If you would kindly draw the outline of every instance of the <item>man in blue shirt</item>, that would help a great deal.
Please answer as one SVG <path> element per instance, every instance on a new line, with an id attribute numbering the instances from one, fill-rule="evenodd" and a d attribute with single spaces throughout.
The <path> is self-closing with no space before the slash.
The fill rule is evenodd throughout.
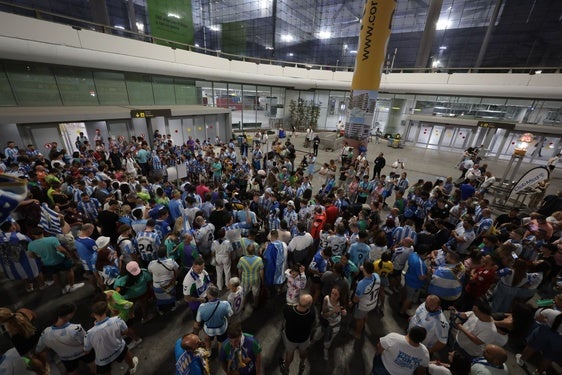
<path id="1" fill-rule="evenodd" d="M 205 375 L 209 373 L 208 353 L 204 348 L 204 344 L 197 335 L 192 333 L 184 336 L 176 341 L 174 349 L 176 364 L 176 375 Z"/>
<path id="2" fill-rule="evenodd" d="M 359 268 L 369 257 L 370 247 L 365 243 L 368 237 L 368 233 L 363 230 L 358 233 L 358 241 L 350 246 L 349 251 L 350 256 L 350 260 Z"/>
<path id="3" fill-rule="evenodd" d="M 417 302 L 419 299 L 420 293 L 427 277 L 427 267 L 421 256 L 415 251 L 409 255 L 407 260 L 408 266 L 405 276 L 405 282 L 406 294 L 402 302 L 400 313 L 401 316 L 407 316 L 407 310 L 411 307 L 412 303 Z"/>
<path id="4" fill-rule="evenodd" d="M 242 332 L 239 326 L 234 326 L 228 329 L 228 339 L 223 343 L 219 352 L 219 360 L 223 369 L 226 374 L 253 375 L 259 375 L 262 373 L 261 368 L 261 347 L 258 341 L 251 335 Z"/>

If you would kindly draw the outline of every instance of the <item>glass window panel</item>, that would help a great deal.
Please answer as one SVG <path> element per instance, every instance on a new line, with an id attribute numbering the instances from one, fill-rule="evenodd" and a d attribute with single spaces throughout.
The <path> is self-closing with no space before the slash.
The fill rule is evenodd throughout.
<path id="1" fill-rule="evenodd" d="M 167 105 L 172 104 L 176 102 L 175 95 L 174 81 L 172 77 L 152 76 L 152 88 L 154 95 L 154 103 L 157 105 Z"/>
<path id="2" fill-rule="evenodd" d="M 50 68 L 43 65 L 19 62 L 17 63 L 7 63 L 5 66 L 8 78 L 13 89 L 18 104 L 24 106 L 37 106 L 60 105 L 62 104 L 55 78 Z"/>
<path id="3" fill-rule="evenodd" d="M 178 78 L 174 78 L 174 83 L 176 100 L 176 104 L 189 105 L 195 105 L 198 103 L 197 96 L 197 91 L 195 87 L 195 81 L 191 80 L 184 79 Z"/>
<path id="4" fill-rule="evenodd" d="M 99 105 L 96 89 L 91 71 L 67 67 L 55 67 L 54 71 L 57 83 L 64 105 Z"/>
<path id="5" fill-rule="evenodd" d="M 3 68 L 0 72 L 0 106 L 13 106 L 17 105 L 16 101 L 13 94 L 12 89 L 8 80 L 8 78 Z"/>
<path id="6" fill-rule="evenodd" d="M 94 72 L 94 79 L 100 104 L 103 105 L 128 105 L 129 103 L 124 73 L 114 72 L 96 71 L 98 72 Z"/>
<path id="7" fill-rule="evenodd" d="M 153 91 L 151 78 L 149 75 L 132 73 L 126 73 L 125 77 L 129 101 L 131 105 L 154 105 L 155 101 Z"/>
<path id="8" fill-rule="evenodd" d="M 241 86 L 243 91 L 242 95 L 242 99 L 244 115 L 244 121 L 252 123 L 261 123 L 260 128 L 263 124 L 263 121 L 258 121 L 258 119 L 259 97 L 256 86 L 252 85 L 247 85 L 245 84 Z"/>
<path id="9" fill-rule="evenodd" d="M 242 99 L 242 93 L 240 84 L 234 84 L 228 83 L 228 90 L 226 96 L 227 97 L 222 100 L 226 100 L 227 106 L 231 111 L 232 120 L 233 124 L 249 122 L 253 121 L 247 121 L 244 117 L 244 113 Z"/>

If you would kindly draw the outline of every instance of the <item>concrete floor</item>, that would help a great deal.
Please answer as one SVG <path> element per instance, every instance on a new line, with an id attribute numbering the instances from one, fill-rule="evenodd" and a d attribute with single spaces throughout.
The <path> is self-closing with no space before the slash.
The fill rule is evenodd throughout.
<path id="1" fill-rule="evenodd" d="M 374 314 L 369 317 L 365 337 L 361 340 L 354 340 L 344 328 L 334 343 L 330 359 L 327 364 L 322 358 L 321 338 L 312 345 L 304 374 L 369 374 L 374 353 L 374 348 L 379 337 L 390 332 L 404 333 L 407 322 L 393 313 L 398 305 L 398 295 L 387 298 L 384 317 L 380 318 Z M 131 325 L 143 339 L 143 343 L 132 351 L 140 358 L 139 375 L 174 374 L 173 346 L 176 340 L 184 334 L 192 331 L 193 320 L 186 306 L 182 305 L 175 311 L 163 317 L 158 317 L 143 326 L 138 320 L 132 320 Z M 81 323 L 87 329 L 94 325 L 88 310 L 94 288 L 89 285 L 69 295 L 60 296 L 57 288 L 53 286 L 42 292 L 25 293 L 22 286 L 3 280 L 0 284 L 0 301 L 3 306 L 34 308 L 38 315 L 38 326 L 45 326 L 53 321 L 55 308 L 59 303 L 72 301 L 78 305 L 78 312 L 75 321 Z M 420 178 L 433 181 L 438 177 L 452 176 L 457 178 L 460 173 L 454 166 L 460 159 L 462 151 L 449 152 L 411 148 L 407 145 L 404 149 L 392 149 L 383 144 L 369 143 L 368 159 L 372 161 L 379 152 L 384 152 L 388 166 L 382 171 L 388 174 L 390 164 L 399 157 L 405 161 L 409 179 L 413 182 Z M 278 360 L 284 350 L 280 334 L 282 319 L 281 310 L 285 299 L 277 296 L 255 312 L 248 306 L 245 311 L 243 326 L 244 331 L 255 335 L 261 343 L 263 350 L 263 362 L 266 375 L 280 375 Z M 332 158 L 339 159 L 339 153 L 320 150 L 316 170 L 325 162 Z M 506 162 L 486 161 L 491 171 L 497 176 L 502 177 Z M 562 189 L 561 174 L 559 170 L 555 170 L 549 192 Z M 527 373 L 515 364 L 513 354 L 512 352 L 508 363 L 510 374 L 518 375 Z M 304 135 L 298 135 L 295 140 L 298 151 L 297 160 L 302 157 Z M 223 374 L 216 359 L 212 361 L 211 374 Z M 127 366 L 118 364 L 114 366 L 113 374 L 124 374 Z M 0 349 L 4 350 L 10 345 L 5 334 L 0 339 Z M 297 356 L 291 370 L 292 375 L 297 373 L 298 361 Z M 58 372 L 54 368 L 53 375 Z M 511 352 L 515 349 L 508 348 Z"/>

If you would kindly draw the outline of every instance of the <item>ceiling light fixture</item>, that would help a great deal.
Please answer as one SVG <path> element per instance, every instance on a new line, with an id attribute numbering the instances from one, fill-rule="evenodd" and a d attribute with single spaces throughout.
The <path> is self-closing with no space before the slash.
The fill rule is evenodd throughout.
<path id="1" fill-rule="evenodd" d="M 450 25 L 450 21 L 448 20 L 438 20 L 436 24 L 436 30 L 443 30 L 447 29 Z"/>
<path id="2" fill-rule="evenodd" d="M 332 35 L 331 32 L 327 31 L 322 31 L 317 34 L 317 35 L 319 39 L 330 39 Z"/>
<path id="3" fill-rule="evenodd" d="M 288 42 L 292 42 L 294 39 L 292 35 L 288 34 L 285 34 L 281 35 L 281 41 Z"/>

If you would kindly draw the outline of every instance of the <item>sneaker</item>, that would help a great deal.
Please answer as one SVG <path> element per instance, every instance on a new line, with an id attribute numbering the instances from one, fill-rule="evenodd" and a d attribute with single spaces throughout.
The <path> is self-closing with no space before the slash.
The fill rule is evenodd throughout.
<path id="1" fill-rule="evenodd" d="M 62 292 L 63 295 L 68 294 L 70 292 L 71 286 L 69 285 L 67 285 L 63 287 Z"/>
<path id="2" fill-rule="evenodd" d="M 135 374 L 138 368 L 139 359 L 135 355 L 132 360 L 134 365 L 134 367 L 128 370 L 127 374 L 131 375 Z"/>
<path id="3" fill-rule="evenodd" d="M 50 281 L 46 281 L 38 288 L 41 290 L 43 290 L 47 288 L 55 283 L 53 280 L 48 280 Z"/>
<path id="4" fill-rule="evenodd" d="M 80 288 L 81 288 L 86 284 L 82 282 L 83 283 L 76 283 L 71 286 L 69 286 L 68 293 L 74 292 L 75 291 Z"/>
<path id="5" fill-rule="evenodd" d="M 516 362 L 520 367 L 524 367 L 526 364 L 524 360 L 522 359 L 522 355 L 519 353 L 518 352 L 515 356 Z"/>
<path id="6" fill-rule="evenodd" d="M 142 338 L 137 339 L 139 340 L 134 340 L 127 346 L 129 350 L 131 350 L 139 345 L 143 341 Z"/>

